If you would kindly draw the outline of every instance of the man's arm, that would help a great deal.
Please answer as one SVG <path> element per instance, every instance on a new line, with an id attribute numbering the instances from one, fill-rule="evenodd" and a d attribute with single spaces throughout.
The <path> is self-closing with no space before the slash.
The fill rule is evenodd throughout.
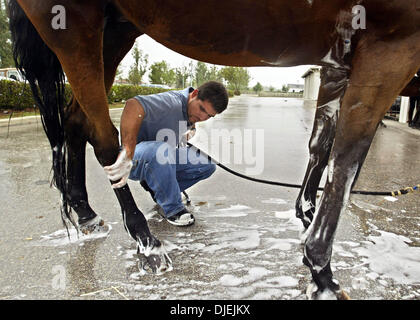
<path id="1" fill-rule="evenodd" d="M 135 99 L 129 99 L 127 102 L 122 114 L 120 127 L 121 133 L 121 139 L 122 145 L 126 152 L 128 158 L 132 159 L 134 155 L 134 151 L 137 143 L 137 137 L 143 120 L 145 116 L 145 112 L 143 106 Z"/>
<path id="2" fill-rule="evenodd" d="M 143 106 L 135 99 L 129 99 L 126 104 L 122 114 L 120 127 L 121 135 L 122 149 L 115 163 L 111 166 L 103 167 L 108 177 L 112 181 L 120 181 L 111 185 L 114 188 L 121 188 L 126 184 L 132 167 L 132 160 L 137 142 L 137 136 L 143 120 L 145 116 L 145 112 Z"/>

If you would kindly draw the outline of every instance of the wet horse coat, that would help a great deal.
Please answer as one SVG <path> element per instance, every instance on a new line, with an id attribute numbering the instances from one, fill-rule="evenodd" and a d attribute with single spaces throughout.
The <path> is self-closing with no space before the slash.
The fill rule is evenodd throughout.
<path id="1" fill-rule="evenodd" d="M 302 189 L 296 203 L 296 212 L 306 229 L 304 252 L 304 262 L 309 268 L 316 286 L 311 295 L 314 299 L 339 293 L 339 286 L 332 276 L 330 265 L 332 246 L 338 222 L 368 151 L 379 123 L 399 93 L 408 83 L 420 66 L 420 4 L 418 0 L 346 0 L 327 2 L 321 0 L 221 1 L 187 0 L 183 1 L 167 0 L 60 1 L 65 9 L 66 25 L 65 29 L 56 29 L 51 26 L 52 10 L 57 1 L 11 0 L 10 5 L 11 27 L 17 64 L 24 71 L 32 86 L 43 116 L 46 131 L 53 149 L 55 180 L 63 195 L 63 216 L 69 216 L 68 205 L 75 210 L 81 224 L 97 216 L 89 205 L 85 184 L 84 160 L 86 141 L 93 145 L 97 159 L 104 167 L 114 163 L 120 151 L 117 131 L 110 121 L 106 95 L 112 84 L 118 64 L 129 50 L 138 36 L 147 34 L 169 48 L 189 57 L 214 64 L 240 66 L 288 66 L 311 64 L 323 66 L 321 84 L 313 131 L 309 144 L 310 158 Z M 170 268 L 171 262 L 159 240 L 150 233 L 145 219 L 132 198 L 129 187 L 114 190 L 121 205 L 125 227 L 156 272 Z M 65 109 L 60 92 L 62 82 L 62 67 L 72 87 L 74 95 L 72 103 Z M 315 202 L 317 189 L 322 173 L 328 164 L 328 177 L 322 197 L 317 207 Z M 354 22 L 356 18 L 363 19 L 366 11 L 366 25 Z"/>

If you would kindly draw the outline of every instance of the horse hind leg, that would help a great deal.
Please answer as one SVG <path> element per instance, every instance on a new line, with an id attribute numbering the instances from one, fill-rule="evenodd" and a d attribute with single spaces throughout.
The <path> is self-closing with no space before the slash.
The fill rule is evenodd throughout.
<path id="1" fill-rule="evenodd" d="M 8 4 L 9 17 L 9 21 L 12 38 L 14 59 L 16 66 L 25 76 L 29 83 L 35 101 L 40 111 L 43 127 L 50 144 L 52 151 L 52 165 L 53 177 L 52 182 L 63 195 L 60 207 L 62 222 L 68 230 L 68 221 L 75 225 L 67 199 L 66 150 L 66 138 L 64 132 L 64 121 L 65 89 L 64 74 L 59 61 L 56 56 L 45 43 L 41 38 L 39 33 L 23 9 L 30 11 L 34 2 L 10 0 Z"/>
<path id="2" fill-rule="evenodd" d="M 73 99 L 71 103 L 66 110 L 66 115 L 65 128 L 67 139 L 67 192 L 66 194 L 68 203 L 72 209 L 78 215 L 78 227 L 81 232 L 86 235 L 95 232 L 107 231 L 108 227 L 102 218 L 96 214 L 89 204 L 86 186 L 86 144 L 88 140 L 88 124 L 84 115 L 76 99 Z"/>
<path id="3" fill-rule="evenodd" d="M 338 283 L 333 278 L 330 264 L 334 238 L 340 215 L 345 211 L 350 192 L 356 181 L 362 165 L 365 159 L 379 123 L 401 90 L 410 80 L 418 68 L 420 59 L 420 47 L 413 51 L 413 43 L 420 43 L 420 33 L 408 39 L 403 39 L 396 43 L 389 43 L 365 39 L 363 46 L 356 51 L 353 61 L 353 67 L 348 86 L 342 100 L 335 138 L 329 161 L 329 173 L 323 194 L 317 212 L 309 229 L 304 249 L 304 262 L 310 270 L 317 289 L 310 293 L 310 298 L 332 298 L 340 292 Z M 397 58 L 399 63 L 394 63 Z"/>
<path id="4" fill-rule="evenodd" d="M 296 216 L 302 221 L 305 231 L 312 222 L 315 211 L 317 190 L 325 168 L 328 162 L 334 138 L 339 109 L 340 101 L 345 91 L 347 85 L 349 74 L 349 70 L 329 67 L 324 67 L 321 71 L 321 83 L 312 134 L 309 143 L 310 158 L 300 192 L 296 201 Z"/>
<path id="5" fill-rule="evenodd" d="M 78 216 L 78 222 L 79 226 L 86 224 L 89 221 L 97 217 L 97 215 L 89 205 L 86 187 L 86 162 L 85 158 L 86 152 L 86 145 L 88 138 L 86 134 L 86 130 L 85 117 L 79 106 L 77 101 L 74 98 L 71 104 L 66 111 L 67 118 L 65 127 L 67 138 L 67 150 L 68 155 L 67 160 L 67 188 L 68 192 L 67 197 L 69 204 Z"/>

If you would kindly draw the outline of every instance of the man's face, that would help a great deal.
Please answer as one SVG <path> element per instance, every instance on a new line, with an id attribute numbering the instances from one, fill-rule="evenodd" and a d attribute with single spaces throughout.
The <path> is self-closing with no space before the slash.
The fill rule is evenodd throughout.
<path id="1" fill-rule="evenodd" d="M 198 99 L 198 91 L 197 89 L 190 93 L 188 103 L 187 110 L 189 121 L 190 123 L 194 124 L 197 122 L 201 122 L 213 117 L 217 114 L 212 105 L 208 100 L 202 100 Z"/>

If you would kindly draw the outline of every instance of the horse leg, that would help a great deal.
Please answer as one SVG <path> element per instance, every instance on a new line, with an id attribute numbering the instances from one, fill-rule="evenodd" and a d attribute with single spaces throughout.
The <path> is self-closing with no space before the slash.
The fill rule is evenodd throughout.
<path id="1" fill-rule="evenodd" d="M 349 73 L 347 69 L 341 69 L 330 67 L 324 67 L 321 71 L 321 83 L 312 134 L 309 143 L 310 158 L 300 192 L 297 198 L 296 205 L 296 216 L 301 219 L 305 229 L 307 229 L 312 221 L 315 211 L 317 190 L 324 170 L 327 164 L 333 142 L 338 115 L 340 102 L 347 86 Z"/>
<path id="2" fill-rule="evenodd" d="M 66 131 L 68 135 L 67 148 L 68 146 L 68 198 L 69 204 L 78 216 L 78 224 L 84 234 L 96 228 L 97 224 L 104 224 L 102 220 L 94 219 L 98 216 L 89 205 L 86 187 L 85 160 L 86 143 L 89 139 L 89 124 L 85 115 L 76 99 L 73 99 L 72 103 L 66 111 Z M 118 66 L 121 61 L 134 44 L 135 39 L 142 34 L 131 23 L 121 20 L 117 12 L 110 7 L 107 14 L 107 22 L 105 27 L 103 47 L 104 69 L 104 80 L 106 91 L 108 94 L 113 83 Z M 92 221 L 96 224 L 92 225 Z"/>
<path id="3" fill-rule="evenodd" d="M 339 285 L 333 278 L 330 264 L 334 237 L 340 215 L 345 209 L 352 188 L 355 183 L 370 146 L 379 123 L 399 93 L 409 81 L 418 69 L 420 58 L 420 45 L 411 45 L 420 43 L 420 33 L 409 38 L 391 42 L 384 42 L 377 39 L 362 39 L 353 59 L 353 68 L 349 83 L 342 100 L 335 138 L 328 164 L 328 177 L 323 195 L 313 221 L 308 230 L 308 236 L 305 242 L 303 262 L 309 267 L 315 286 L 313 291 L 308 292 L 311 298 L 332 298 L 339 293 Z"/>
<path id="4" fill-rule="evenodd" d="M 68 202 L 71 207 L 77 214 L 79 227 L 86 224 L 96 218 L 97 216 L 90 206 L 88 201 L 88 197 L 86 189 L 85 159 L 86 143 L 88 139 L 86 127 L 86 119 L 76 99 L 74 99 L 66 111 L 66 116 L 65 129 L 68 138 L 67 141 L 68 161 L 67 166 L 67 188 L 68 192 L 67 196 Z"/>
<path id="5" fill-rule="evenodd" d="M 43 6 L 36 5 L 33 1 L 21 0 L 20 4 L 47 45 L 54 50 L 64 70 L 73 89 L 73 93 L 85 115 L 89 124 L 89 140 L 93 146 L 96 157 L 103 167 L 114 163 L 119 153 L 118 131 L 111 122 L 106 94 L 103 49 L 104 1 L 83 1 L 83 10 L 79 10 L 78 3 L 69 2 L 66 7 L 68 29 L 64 30 L 53 30 L 49 20 L 51 8 L 55 5 L 54 1 L 43 1 Z M 137 243 L 139 252 L 145 255 L 148 263 L 153 271 L 159 272 L 168 270 L 171 266 L 171 262 L 162 245 L 151 233 L 148 227 L 146 219 L 136 205 L 127 184 L 122 188 L 114 190 L 121 205 L 125 228 Z"/>
<path id="6" fill-rule="evenodd" d="M 409 103 L 408 120 L 408 125 L 411 126 L 413 122 L 413 115 L 416 108 L 416 97 L 409 97 Z"/>
<path id="7" fill-rule="evenodd" d="M 420 115 L 420 97 L 418 96 L 413 99 L 415 99 L 414 103 L 416 104 L 415 108 L 416 107 L 415 111 L 414 116 L 412 119 L 412 126 L 415 127 L 419 128 L 420 126 L 420 121 L 419 123 Z"/>

